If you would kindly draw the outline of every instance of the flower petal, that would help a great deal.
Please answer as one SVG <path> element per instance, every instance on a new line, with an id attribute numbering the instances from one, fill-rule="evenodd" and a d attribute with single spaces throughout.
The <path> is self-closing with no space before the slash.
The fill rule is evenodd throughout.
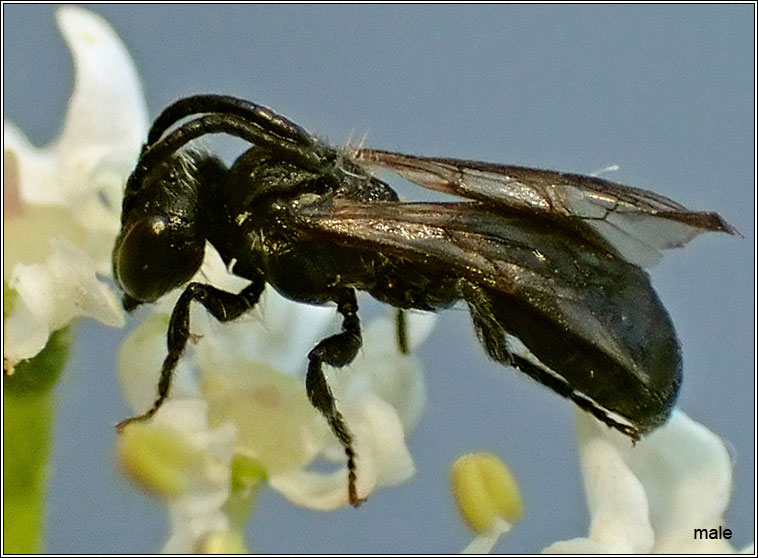
<path id="1" fill-rule="evenodd" d="M 648 501 L 642 484 L 632 472 L 622 458 L 622 453 L 615 443 L 614 433 L 591 416 L 580 411 L 575 411 L 578 443 L 591 521 L 589 536 L 555 543 L 544 549 L 542 553 L 646 553 L 651 551 L 654 543 L 654 534 L 648 515 Z M 626 444 L 631 445 L 628 439 L 618 434 Z"/>
<path id="2" fill-rule="evenodd" d="M 74 319 L 89 316 L 107 325 L 118 327 L 123 326 L 125 319 L 119 301 L 106 285 L 97 278 L 92 260 L 89 256 L 66 241 L 61 239 L 52 241 L 53 252 L 45 262 L 31 265 L 17 264 L 14 269 L 10 286 L 17 291 L 19 297 L 11 313 L 4 320 L 4 357 L 12 365 L 21 360 L 32 357 L 43 348 L 50 333 L 63 327 Z"/>
<path id="3" fill-rule="evenodd" d="M 415 468 L 411 455 L 405 444 L 403 429 L 395 409 L 378 397 L 369 395 L 358 401 L 343 405 L 343 414 L 353 433 L 358 476 L 357 489 L 359 497 L 366 497 L 377 487 L 397 484 L 406 480 L 415 473 Z M 347 473 L 343 466 L 334 472 L 328 473 L 299 470 L 270 477 L 271 486 L 295 504 L 323 511 L 335 509 L 348 504 Z M 342 457 L 340 461 L 344 461 L 344 453 L 339 447 Z M 337 457 L 333 450 L 332 457 Z"/>
<path id="4" fill-rule="evenodd" d="M 694 527 L 710 529 L 723 524 L 723 515 L 729 500 L 731 483 L 731 466 L 728 452 L 722 440 L 703 426 L 693 421 L 676 409 L 666 424 L 633 446 L 626 437 L 587 415 L 577 411 L 577 430 L 588 503 L 592 520 L 589 538 L 559 542 L 547 548 L 545 552 L 674 552 L 696 553 L 735 552 L 728 542 L 695 540 L 692 535 Z"/>
<path id="5" fill-rule="evenodd" d="M 408 330 L 408 345 L 411 352 L 417 349 L 420 345 L 424 343 L 433 330 L 437 320 L 437 315 L 432 312 L 408 311 L 406 314 L 406 326 Z"/>
<path id="6" fill-rule="evenodd" d="M 616 552 L 641 553 L 649 552 L 654 543 L 654 534 L 648 514 L 648 500 L 643 486 L 626 464 L 618 447 L 607 439 L 609 429 L 585 413 L 577 412 L 577 427 L 582 468 L 589 510 L 592 521 L 589 533 L 589 538 Z M 631 446 L 630 442 L 624 438 L 627 445 Z"/>
<path id="7" fill-rule="evenodd" d="M 198 350 L 198 358 L 203 374 L 203 392 L 208 403 L 210 424 L 220 425 L 228 422 L 237 425 L 239 433 L 236 449 L 237 453 L 254 458 L 262 463 L 269 475 L 300 469 L 312 461 L 329 438 L 330 433 L 324 420 L 308 401 L 303 383 L 294 377 L 281 373 L 262 363 L 251 363 L 233 355 L 222 358 L 220 354 L 208 359 L 206 351 Z"/>
<path id="8" fill-rule="evenodd" d="M 75 246 L 81 246 L 87 234 L 84 227 L 72 218 L 70 212 L 62 206 L 48 205 L 30 205 L 22 200 L 22 180 L 48 180 L 54 171 L 45 168 L 48 163 L 42 155 L 36 163 L 39 152 L 33 146 L 23 145 L 26 141 L 21 132 L 8 122 L 4 129 L 4 176 L 3 191 L 5 204 L 3 208 L 4 263 L 3 280 L 9 284 L 16 263 L 34 264 L 47 259 L 52 253 L 51 239 L 62 236 Z M 25 161 L 24 167 L 33 174 L 39 171 L 40 177 L 21 177 L 21 161 Z"/>
<path id="9" fill-rule="evenodd" d="M 89 177 L 102 168 L 105 159 L 110 162 L 126 164 L 127 173 L 120 173 L 124 178 L 136 159 L 148 126 L 148 117 L 141 86 L 135 67 L 124 45 L 108 23 L 97 15 L 77 7 L 67 6 L 59 9 L 56 15 L 62 34 L 72 52 L 75 70 L 75 82 L 63 130 L 58 140 L 58 152 L 63 192 L 70 200 L 94 185 L 81 180 L 82 176 Z M 38 190 L 41 198 L 28 198 L 39 203 L 49 203 L 50 196 L 61 192 L 61 188 L 55 188 L 56 192 Z M 42 189 L 46 185 L 36 185 Z"/>
<path id="10" fill-rule="evenodd" d="M 92 179 L 99 173 L 119 177 L 115 184 L 109 184 L 116 190 L 114 201 L 119 199 L 124 178 L 135 161 L 148 126 L 147 112 L 137 72 L 123 44 L 108 23 L 95 14 L 79 8 L 67 6 L 60 9 L 57 14 L 58 24 L 73 56 L 75 70 L 75 83 L 62 133 L 53 145 L 40 149 L 35 149 L 14 126 L 5 123 L 6 148 L 19 152 L 22 199 L 29 203 L 73 206 L 102 182 Z"/>
<path id="11" fill-rule="evenodd" d="M 42 198 L 41 203 L 54 204 L 63 202 L 65 194 L 56 187 L 58 183 L 55 179 L 57 167 L 57 153 L 54 147 L 38 148 L 31 143 L 23 132 L 11 122 L 6 121 L 3 125 L 3 135 L 5 162 L 5 174 L 12 168 L 18 193 L 18 198 L 23 202 L 29 203 L 40 197 Z M 39 195 L 38 189 L 44 186 L 50 187 L 53 191 L 46 196 Z M 8 184 L 3 184 L 5 189 Z"/>
<path id="12" fill-rule="evenodd" d="M 620 444 L 619 448 L 630 468 L 641 481 L 650 500 L 651 518 L 656 534 L 655 552 L 717 552 L 730 546 L 717 543 L 712 546 L 704 541 L 694 540 L 692 534 L 694 528 L 715 528 L 722 524 L 731 494 L 732 476 L 731 462 L 727 448 L 721 438 L 680 411 L 676 409 L 667 423 L 643 440 L 634 448 Z"/>
<path id="13" fill-rule="evenodd" d="M 363 469 L 362 475 L 370 474 L 373 484 L 364 478 L 365 485 L 370 491 L 379 486 L 391 486 L 405 481 L 415 473 L 415 466 L 411 455 L 405 443 L 405 431 L 396 408 L 372 392 L 357 400 L 345 402 L 344 411 L 347 420 L 355 434 L 358 467 Z"/>
<path id="14" fill-rule="evenodd" d="M 297 505 L 320 511 L 330 511 L 346 505 L 348 501 L 347 490 L 347 474 L 343 468 L 329 473 L 322 473 L 302 469 L 284 474 L 270 476 L 270 483 L 273 488 L 284 495 L 289 501 Z M 360 487 L 357 491 L 362 498 L 366 495 Z M 359 482 L 362 476 L 359 472 Z"/>

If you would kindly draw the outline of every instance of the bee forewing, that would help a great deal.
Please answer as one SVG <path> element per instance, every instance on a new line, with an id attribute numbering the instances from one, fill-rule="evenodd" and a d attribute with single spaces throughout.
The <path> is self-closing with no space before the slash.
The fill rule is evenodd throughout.
<path id="1" fill-rule="evenodd" d="M 667 197 L 645 190 L 626 186 L 595 177 L 531 168 L 454 159 L 417 157 L 398 153 L 367 149 L 357 149 L 353 156 L 356 162 L 368 168 L 389 170 L 423 187 L 453 195 L 489 203 L 494 208 L 560 214 L 584 219 L 606 238 L 623 257 L 632 263 L 646 267 L 653 265 L 660 259 L 659 250 L 683 246 L 699 234 L 708 231 L 718 231 L 734 234 L 740 233 L 716 213 L 691 211 Z"/>

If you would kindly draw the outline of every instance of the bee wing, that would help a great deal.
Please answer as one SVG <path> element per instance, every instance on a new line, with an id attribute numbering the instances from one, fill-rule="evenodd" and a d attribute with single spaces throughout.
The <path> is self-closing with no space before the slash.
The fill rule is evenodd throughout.
<path id="1" fill-rule="evenodd" d="M 375 253 L 408 271 L 434 280 L 439 277 L 460 277 L 486 291 L 496 324 L 519 340 L 541 363 L 531 372 L 521 365 L 516 366 L 566 396 L 599 400 L 599 405 L 637 422 L 641 430 L 664 419 L 675 397 L 681 372 L 679 348 L 670 318 L 657 297 L 644 270 L 616 255 L 604 239 L 580 222 L 565 217 L 517 213 L 507 216 L 480 202 L 440 203 L 377 202 L 368 204 L 336 199 L 331 205 L 298 208 L 300 238 L 321 245 L 325 242 L 359 250 L 373 259 Z M 604 382 L 616 384 L 610 391 L 595 378 L 595 371 L 604 375 Z M 577 364 L 590 352 L 590 366 Z M 512 354 L 514 343 L 505 341 Z"/>
<path id="2" fill-rule="evenodd" d="M 441 269 L 451 269 L 473 281 L 490 285 L 504 292 L 514 292 L 521 288 L 546 289 L 559 298 L 574 299 L 579 297 L 579 287 L 607 254 L 611 259 L 610 266 L 636 267 L 613 256 L 613 249 L 602 239 L 585 227 L 575 225 L 565 218 L 516 214 L 506 216 L 479 202 L 425 203 L 409 203 L 388 201 L 367 203 L 338 198 L 330 206 L 304 206 L 297 217 L 312 234 L 348 246 L 358 246 L 408 259 L 422 259 L 430 265 L 438 264 Z M 599 260 L 593 265 L 583 267 L 577 263 L 589 253 Z M 518 285 L 513 282 L 523 279 L 525 272 L 531 278 Z"/>
<path id="3" fill-rule="evenodd" d="M 693 212 L 669 198 L 646 190 L 630 187 L 595 177 L 524 167 L 446 158 L 428 158 L 370 149 L 359 149 L 353 153 L 353 159 L 364 167 L 389 170 L 423 187 L 505 208 L 518 209 L 539 213 L 552 213 L 582 218 L 612 243 L 620 254 L 630 262 L 646 267 L 653 265 L 660 259 L 659 250 L 682 246 L 702 232 L 719 231 L 731 234 L 740 234 L 716 212 Z"/>

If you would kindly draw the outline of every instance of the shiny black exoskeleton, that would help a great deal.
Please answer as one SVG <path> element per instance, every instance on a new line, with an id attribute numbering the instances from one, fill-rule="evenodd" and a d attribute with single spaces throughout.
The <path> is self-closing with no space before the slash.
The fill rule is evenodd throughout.
<path id="1" fill-rule="evenodd" d="M 352 436 L 336 405 L 322 369 L 323 364 L 340 367 L 353 361 L 362 342 L 355 291 L 361 290 L 400 309 L 440 310 L 462 300 L 468 305 L 480 340 L 491 358 L 523 371 L 605 422 L 635 439 L 666 421 L 681 382 L 681 353 L 671 322 L 636 258 L 685 242 L 702 230 L 735 231 L 715 214 L 690 212 L 663 196 L 590 177 L 460 160 L 423 158 L 361 148 L 352 152 L 335 150 L 270 109 L 231 97 L 204 95 L 183 99 L 168 107 L 155 121 L 137 165 L 127 183 L 122 212 L 122 228 L 113 252 L 114 273 L 129 311 L 189 282 L 202 264 L 206 240 L 214 246 L 233 273 L 251 282 L 241 293 L 230 293 L 197 281 L 187 284 L 173 311 L 168 332 L 168 348 L 154 405 L 143 415 L 122 421 L 119 426 L 151 417 L 168 396 L 172 374 L 190 336 L 189 307 L 194 299 L 220 321 L 233 320 L 255 306 L 267 282 L 289 299 L 310 304 L 334 303 L 343 318 L 342 331 L 319 342 L 310 353 L 305 385 L 311 402 L 326 418 L 347 453 L 350 504 L 359 505 Z M 393 190 L 366 170 L 373 166 L 389 169 L 421 185 L 467 198 L 447 203 L 401 203 Z M 194 138 L 217 132 L 241 137 L 253 145 L 228 168 L 214 156 L 181 149 Z M 652 240 L 632 229 L 646 219 L 657 222 L 664 238 Z M 404 344 L 404 329 L 399 319 L 399 340 Z"/>

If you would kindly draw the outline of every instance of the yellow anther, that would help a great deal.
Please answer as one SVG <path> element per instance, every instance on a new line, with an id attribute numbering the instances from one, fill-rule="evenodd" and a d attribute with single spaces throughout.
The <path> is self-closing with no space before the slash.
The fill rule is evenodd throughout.
<path id="1" fill-rule="evenodd" d="M 510 524 L 518 522 L 523 514 L 523 503 L 516 480 L 506 465 L 494 455 L 487 453 L 477 453 L 463 456 L 454 463 L 451 469 L 451 481 L 453 496 L 463 519 L 476 533 L 485 534 L 491 532 L 498 518 Z"/>
<path id="2" fill-rule="evenodd" d="M 117 449 L 119 461 L 124 471 L 144 489 L 161 497 L 170 497 L 183 491 L 191 481 L 192 471 L 201 465 L 202 455 L 197 449 L 188 444 L 173 430 L 148 424 L 135 423 L 128 426 L 120 436 Z"/>

